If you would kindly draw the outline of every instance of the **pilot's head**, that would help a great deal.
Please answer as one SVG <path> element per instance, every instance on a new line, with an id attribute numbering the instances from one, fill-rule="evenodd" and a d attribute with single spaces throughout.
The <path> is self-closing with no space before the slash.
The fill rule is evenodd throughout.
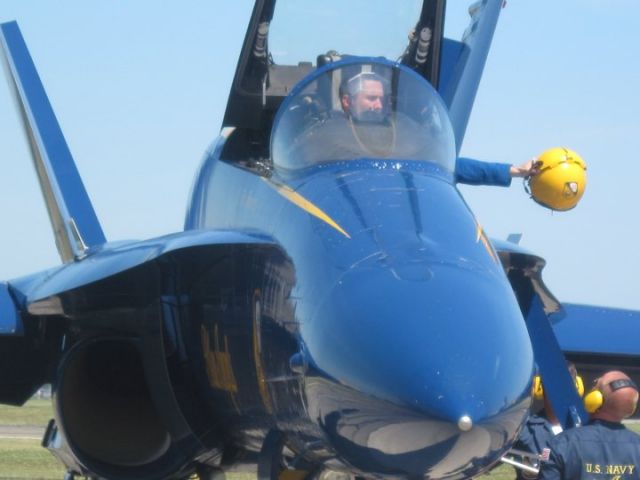
<path id="1" fill-rule="evenodd" d="M 385 86 L 386 82 L 384 78 L 373 72 L 361 72 L 342 83 L 339 93 L 342 107 L 345 113 L 353 119 L 360 122 L 369 122 L 376 123 L 383 122 L 387 114 L 385 102 Z"/>

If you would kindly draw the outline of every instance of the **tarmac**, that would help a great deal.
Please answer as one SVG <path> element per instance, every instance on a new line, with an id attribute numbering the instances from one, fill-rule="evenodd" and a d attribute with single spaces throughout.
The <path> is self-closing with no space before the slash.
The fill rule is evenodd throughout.
<path id="1" fill-rule="evenodd" d="M 43 438 L 45 427 L 41 426 L 34 426 L 26 425 L 14 426 L 0 425 L 0 439 L 33 439 L 40 440 Z"/>

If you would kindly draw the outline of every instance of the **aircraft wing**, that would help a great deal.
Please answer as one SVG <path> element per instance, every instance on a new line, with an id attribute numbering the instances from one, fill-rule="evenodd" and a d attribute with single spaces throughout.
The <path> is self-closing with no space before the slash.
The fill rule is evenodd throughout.
<path id="1" fill-rule="evenodd" d="M 522 308 L 528 308 L 533 292 L 539 296 L 563 352 L 572 357 L 609 359 L 609 364 L 625 367 L 633 364 L 640 354 L 640 347 L 637 341 L 637 333 L 640 326 L 640 311 L 598 306 L 593 306 L 559 302 L 542 280 L 542 271 L 546 262 L 542 258 L 512 242 L 490 239 L 499 256 Z"/>
<path id="2" fill-rule="evenodd" d="M 565 355 L 575 363 L 587 386 L 596 378 L 606 371 L 615 369 L 624 371 L 638 383 L 640 379 L 640 346 L 638 342 L 638 332 L 640 328 L 640 311 L 565 303 L 562 311 L 550 316 L 554 332 Z"/>
<path id="3" fill-rule="evenodd" d="M 587 386 L 597 377 L 608 370 L 617 369 L 623 370 L 635 380 L 640 382 L 640 347 L 637 341 L 637 333 L 640 326 L 640 312 L 622 309 L 559 302 L 544 283 L 542 277 L 542 270 L 545 264 L 544 260 L 515 243 L 492 239 L 527 321 L 538 368 L 546 371 L 545 390 L 551 392 L 550 399 L 558 404 L 557 411 L 568 413 L 577 400 L 568 385 L 573 384 L 566 379 L 564 364 L 566 358 L 574 363 Z M 531 306 L 536 297 L 540 299 L 539 305 L 542 310 L 536 315 Z M 587 417 L 578 403 L 577 413 L 583 420 Z"/>
<path id="4" fill-rule="evenodd" d="M 551 315 L 550 319 L 554 326 L 554 330 L 564 351 L 573 354 L 589 354 L 616 357 L 638 356 L 640 352 L 637 333 L 640 328 L 640 311 L 566 303 L 563 304 L 564 312 Z"/>
<path id="5" fill-rule="evenodd" d="M 513 242 L 491 239 L 492 244 L 496 250 L 515 293 L 521 309 L 525 315 L 530 305 L 534 294 L 540 297 L 544 310 L 547 315 L 561 310 L 561 305 L 545 284 L 542 278 L 542 271 L 546 263 L 544 259 Z"/>
<path id="6" fill-rule="evenodd" d="M 507 241 L 492 240 L 520 305 L 530 338 L 538 371 L 544 380 L 545 389 L 558 418 L 565 428 L 587 422 L 588 416 L 574 387 L 566 366 L 565 354 L 552 328 L 550 317 L 554 315 L 562 315 L 563 308 L 544 283 L 541 275 L 546 262 L 540 257 L 524 249 L 520 245 Z"/>
<path id="7" fill-rule="evenodd" d="M 188 231 L 140 242 L 127 242 L 114 246 L 107 246 L 79 261 L 71 262 L 49 270 L 6 282 L 0 283 L 0 403 L 21 405 L 43 384 L 51 381 L 51 367 L 64 349 L 62 330 L 73 326 L 74 320 L 88 316 L 98 316 L 108 311 L 135 310 L 153 302 L 171 297 L 176 285 L 185 284 L 203 272 L 208 272 L 221 279 L 221 283 L 229 288 L 237 287 L 231 279 L 225 282 L 230 264 L 241 262 L 246 258 L 258 258 L 274 248 L 276 242 L 261 234 L 226 231 Z M 114 326 L 113 331 L 134 328 L 134 324 Z"/>
<path id="8" fill-rule="evenodd" d="M 9 283 L 22 300 L 19 306 L 26 309 L 33 314 L 64 314 L 63 306 L 54 306 L 48 303 L 48 299 L 58 296 L 65 292 L 81 288 L 86 285 L 101 281 L 169 255 L 176 251 L 215 246 L 219 248 L 235 245 L 252 245 L 275 243 L 264 235 L 229 231 L 217 231 L 187 231 L 138 242 L 123 242 L 119 245 L 108 246 L 83 260 L 52 269 L 40 274 L 22 278 Z"/>

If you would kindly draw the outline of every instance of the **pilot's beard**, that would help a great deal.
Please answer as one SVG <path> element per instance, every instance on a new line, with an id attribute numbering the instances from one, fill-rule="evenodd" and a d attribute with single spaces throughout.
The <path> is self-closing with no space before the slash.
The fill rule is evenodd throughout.
<path id="1" fill-rule="evenodd" d="M 386 116 L 384 111 L 380 109 L 371 109 L 367 110 L 363 110 L 358 112 L 354 111 L 353 114 L 353 120 L 358 123 L 385 123 L 386 119 Z"/>

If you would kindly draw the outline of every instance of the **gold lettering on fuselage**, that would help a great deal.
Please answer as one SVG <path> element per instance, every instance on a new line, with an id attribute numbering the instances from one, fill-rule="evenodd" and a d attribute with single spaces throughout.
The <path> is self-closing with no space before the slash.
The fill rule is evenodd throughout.
<path id="1" fill-rule="evenodd" d="M 237 393 L 238 389 L 237 384 L 233 370 L 226 337 L 224 337 L 224 351 L 220 347 L 217 324 L 214 328 L 214 332 L 213 351 L 208 331 L 203 325 L 201 328 L 201 340 L 209 382 L 211 386 L 233 393 Z"/>

